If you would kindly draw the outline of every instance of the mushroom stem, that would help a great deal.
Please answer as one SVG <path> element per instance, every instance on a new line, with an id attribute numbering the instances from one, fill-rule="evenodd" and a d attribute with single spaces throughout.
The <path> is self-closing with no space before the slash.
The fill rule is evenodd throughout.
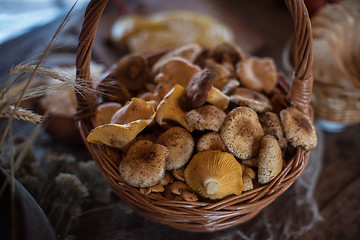
<path id="1" fill-rule="evenodd" d="M 215 179 L 208 179 L 204 181 L 204 187 L 208 195 L 209 194 L 214 194 L 218 192 L 219 188 L 219 184 L 217 180 Z"/>

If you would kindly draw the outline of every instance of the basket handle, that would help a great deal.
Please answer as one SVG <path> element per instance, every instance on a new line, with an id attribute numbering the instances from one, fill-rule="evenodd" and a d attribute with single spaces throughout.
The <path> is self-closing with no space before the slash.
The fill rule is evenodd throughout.
<path id="1" fill-rule="evenodd" d="M 312 71 L 312 39 L 310 18 L 303 0 L 285 0 L 287 6 L 291 14 L 294 23 L 295 35 L 295 45 L 296 49 L 295 66 L 289 96 L 290 102 L 301 110 L 306 112 L 309 106 L 311 95 L 313 82 Z M 93 88 L 90 77 L 90 67 L 91 53 L 98 26 L 99 20 L 109 0 L 91 0 L 86 10 L 83 25 L 80 33 L 76 59 L 77 77 L 76 79 L 77 83 L 89 89 Z M 91 91 L 76 92 L 78 107 L 78 117 L 82 118 L 87 116 L 93 112 L 97 104 L 96 95 Z"/>

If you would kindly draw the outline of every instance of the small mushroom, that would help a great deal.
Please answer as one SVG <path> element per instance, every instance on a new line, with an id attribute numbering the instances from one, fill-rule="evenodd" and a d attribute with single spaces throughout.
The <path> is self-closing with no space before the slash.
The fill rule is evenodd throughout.
<path id="1" fill-rule="evenodd" d="M 184 172 L 186 182 L 190 188 L 204 198 L 215 199 L 221 199 L 231 194 L 240 195 L 242 191 L 243 184 L 242 179 L 242 171 L 240 163 L 229 153 L 218 151 L 207 150 L 196 154 L 189 163 Z"/>
<path id="2" fill-rule="evenodd" d="M 218 89 L 214 87 L 212 87 L 208 93 L 208 95 L 207 102 L 215 106 L 216 106 L 222 110 L 224 110 L 228 108 L 230 100 L 228 96 L 223 93 Z"/>
<path id="3" fill-rule="evenodd" d="M 166 172 L 164 177 L 165 178 L 161 179 L 160 183 L 162 186 L 166 186 L 173 182 L 174 180 L 174 179 L 169 172 Z"/>
<path id="4" fill-rule="evenodd" d="M 190 101 L 193 108 L 197 108 L 201 106 L 207 101 L 208 95 L 209 90 L 212 88 L 214 77 L 214 72 L 208 69 L 205 69 L 197 73 L 195 73 L 187 85 L 186 89 L 186 93 L 187 97 Z"/>
<path id="5" fill-rule="evenodd" d="M 225 112 L 218 108 L 218 107 L 211 105 L 205 105 L 198 108 L 185 113 L 185 119 L 189 126 L 201 131 L 207 130 L 211 130 L 217 132 L 219 131 L 219 129 L 223 122 L 226 116 Z"/>
<path id="6" fill-rule="evenodd" d="M 147 103 L 144 100 L 140 99 L 133 98 L 131 102 L 126 105 L 116 112 L 122 111 L 117 116 L 115 120 L 113 119 L 111 120 L 117 123 L 106 124 L 98 126 L 91 131 L 87 137 L 87 141 L 91 143 L 102 144 L 121 149 L 128 145 L 142 130 L 152 122 L 155 117 L 155 112 L 153 108 Z"/>
<path id="7" fill-rule="evenodd" d="M 258 179 L 259 183 L 264 184 L 268 183 L 276 177 L 281 171 L 283 162 L 281 149 L 279 144 L 275 137 L 267 135 L 262 138 L 261 144 L 261 148 L 258 156 L 259 160 L 258 171 Z"/>
<path id="8" fill-rule="evenodd" d="M 105 103 L 98 105 L 96 111 L 94 119 L 93 124 L 95 127 L 100 125 L 109 124 L 114 113 L 120 109 L 122 105 L 120 103 L 114 102 L 107 102 L 109 103 Z"/>
<path id="9" fill-rule="evenodd" d="M 244 165 L 240 165 L 242 166 L 243 175 L 247 175 L 248 176 L 252 179 L 255 179 L 256 175 L 256 172 L 250 167 Z"/>
<path id="10" fill-rule="evenodd" d="M 228 42 L 225 42 L 218 45 L 211 50 L 209 54 L 211 58 L 220 63 L 228 62 L 234 64 L 245 59 L 246 56 L 244 52 L 237 46 L 233 44 Z"/>
<path id="11" fill-rule="evenodd" d="M 241 161 L 242 164 L 249 167 L 258 167 L 259 161 L 259 160 L 256 156 L 255 158 L 247 159 Z"/>
<path id="12" fill-rule="evenodd" d="M 277 83 L 277 71 L 276 66 L 274 62 L 271 58 L 264 58 L 250 57 L 240 62 L 236 66 L 236 73 L 239 78 L 241 83 L 246 87 L 253 90 L 259 91 L 263 91 L 267 94 L 270 94 L 274 89 Z"/>
<path id="13" fill-rule="evenodd" d="M 186 97 L 185 88 L 180 85 L 177 84 L 171 89 L 159 104 L 156 111 L 156 121 L 160 126 L 165 124 L 167 123 L 163 120 L 169 120 L 178 123 L 190 132 L 191 132 L 195 129 L 193 127 L 189 126 L 185 119 L 185 113 L 182 109 L 180 105 L 180 102 L 182 97 Z"/>
<path id="14" fill-rule="evenodd" d="M 211 132 L 206 134 L 205 134 L 199 138 L 199 139 L 196 146 L 197 151 L 200 152 L 208 150 L 219 150 L 223 152 L 227 152 L 228 151 L 225 144 L 224 143 L 221 138 L 220 134 L 216 132 Z"/>
<path id="15" fill-rule="evenodd" d="M 260 93 L 250 89 L 239 87 L 235 89 L 231 93 L 230 97 L 230 101 L 241 106 L 245 106 L 251 108 L 257 112 L 261 112 L 270 111 L 272 108 L 272 106 L 269 99 L 264 95 Z"/>
<path id="16" fill-rule="evenodd" d="M 259 119 L 262 126 L 266 135 L 271 135 L 275 137 L 278 141 L 282 150 L 285 150 L 287 146 L 287 141 L 284 135 L 283 129 L 278 115 L 272 112 L 265 112 L 261 114 Z"/>
<path id="17" fill-rule="evenodd" d="M 140 190 L 142 193 L 147 195 L 151 193 L 159 193 L 164 191 L 164 187 L 159 183 L 155 185 L 147 188 L 140 188 Z"/>
<path id="18" fill-rule="evenodd" d="M 260 143 L 264 133 L 255 111 L 250 108 L 246 107 L 237 107 L 228 113 L 220 129 L 220 134 L 223 141 L 231 153 L 233 153 L 237 158 L 244 159 L 248 159 L 256 156 L 260 148 Z"/>
<path id="19" fill-rule="evenodd" d="M 295 107 L 288 107 L 280 112 L 280 117 L 284 132 L 287 139 L 291 144 L 294 147 L 302 146 L 306 150 L 308 151 L 316 147 L 317 143 L 317 139 L 315 127 L 309 117 Z"/>
<path id="20" fill-rule="evenodd" d="M 192 63 L 194 62 L 197 57 L 201 54 L 202 50 L 202 49 L 198 44 L 194 43 L 189 43 L 191 44 L 188 44 L 168 52 L 164 55 L 154 64 L 152 68 L 152 72 L 155 73 L 159 72 L 159 71 L 163 65 L 171 59 L 175 57 L 180 57 L 185 59 Z"/>
<path id="21" fill-rule="evenodd" d="M 165 63 L 162 67 L 160 71 L 156 76 L 154 80 L 157 84 L 161 83 L 166 82 L 170 83 L 172 86 L 176 84 L 178 84 L 184 87 L 186 87 L 188 83 L 191 79 L 195 73 L 196 73 L 202 70 L 197 66 L 193 64 L 185 59 L 177 57 L 174 57 Z"/>
<path id="22" fill-rule="evenodd" d="M 176 169 L 172 170 L 172 172 L 171 172 L 175 179 L 181 181 L 185 182 L 184 175 L 184 168 L 185 170 L 184 165 L 183 167 Z"/>
<path id="23" fill-rule="evenodd" d="M 119 170 L 120 176 L 124 181 L 126 183 L 134 187 L 145 188 L 153 186 L 159 183 L 164 178 L 166 169 L 166 160 L 169 154 L 169 152 L 165 146 L 159 144 L 155 144 L 149 141 L 145 140 L 141 140 L 136 142 L 132 145 L 127 153 L 123 159 L 120 163 Z"/>
<path id="24" fill-rule="evenodd" d="M 171 128 L 166 131 L 158 138 L 157 143 L 166 146 L 169 151 L 169 156 L 167 160 L 167 170 L 177 169 L 183 166 L 188 162 L 192 155 L 194 148 L 195 143 L 191 135 L 188 131 L 181 127 L 176 126 Z"/>
<path id="25" fill-rule="evenodd" d="M 178 195 L 181 195 L 183 191 L 189 190 L 189 186 L 187 186 L 184 182 L 180 181 L 176 181 L 174 182 L 169 186 L 170 188 L 171 193 Z"/>
<path id="26" fill-rule="evenodd" d="M 128 55 L 119 60 L 116 70 L 116 76 L 119 82 L 124 83 L 126 87 L 130 90 L 139 90 L 143 88 L 145 84 L 151 80 L 151 73 L 148 67 L 146 59 L 141 55 Z"/>
<path id="27" fill-rule="evenodd" d="M 192 193 L 188 191 L 183 191 L 181 195 L 184 200 L 188 202 L 195 202 L 199 200 L 196 194 Z"/>
<path id="28" fill-rule="evenodd" d="M 224 94 L 228 95 L 235 89 L 240 86 L 240 82 L 236 79 L 228 79 L 227 81 L 221 90 Z"/>
<path id="29" fill-rule="evenodd" d="M 216 63 L 210 63 L 206 65 L 206 68 L 211 70 L 215 74 L 213 82 L 213 86 L 219 89 L 221 89 L 226 85 L 227 81 L 231 74 L 230 74 L 229 70 L 220 64 Z"/>
<path id="30" fill-rule="evenodd" d="M 243 174 L 242 178 L 243 182 L 243 192 L 248 191 L 253 189 L 253 184 L 252 179 L 248 176 L 249 175 Z"/>

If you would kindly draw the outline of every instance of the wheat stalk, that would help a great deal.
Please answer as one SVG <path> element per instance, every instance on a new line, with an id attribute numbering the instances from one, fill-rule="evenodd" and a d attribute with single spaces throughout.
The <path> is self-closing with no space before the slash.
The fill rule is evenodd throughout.
<path id="1" fill-rule="evenodd" d="M 30 122 L 35 123 L 41 122 L 42 118 L 42 115 L 40 115 L 31 111 L 31 110 L 24 109 L 20 107 L 19 106 L 16 110 L 15 109 L 15 106 L 11 105 L 5 107 L 0 110 L 0 118 L 10 118 L 14 110 L 16 111 L 15 112 L 14 118 L 18 120 L 26 121 Z"/>

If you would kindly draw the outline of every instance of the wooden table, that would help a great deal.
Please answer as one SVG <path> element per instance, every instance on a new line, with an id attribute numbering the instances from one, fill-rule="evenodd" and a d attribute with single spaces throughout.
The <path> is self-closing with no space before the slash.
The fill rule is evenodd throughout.
<path id="1" fill-rule="evenodd" d="M 319 222 L 309 231 L 293 239 L 358 239 L 360 234 L 360 134 L 360 125 L 347 127 L 342 133 L 324 133 L 324 150 L 322 170 L 318 180 L 315 195 L 323 221 Z M 292 34 L 292 21 L 285 5 L 278 0 L 239 0 L 226 0 L 220 1 L 212 0 L 208 1 L 204 0 L 193 1 L 189 0 L 177 1 L 154 0 L 145 2 L 142 11 L 147 12 L 179 8 L 197 10 L 217 17 L 234 30 L 237 43 L 250 53 L 260 56 L 269 56 L 274 58 L 280 69 L 282 65 L 282 52 L 285 45 Z M 110 50 L 101 43 L 108 38 L 109 24 L 99 30 L 94 51 L 94 59 L 109 64 L 119 56 L 109 56 Z M 12 63 L 17 63 L 25 59 L 20 56 Z M 103 21 L 111 22 L 113 18 L 105 16 Z M 24 50 L 27 56 L 32 53 L 28 47 Z M 0 46 L 1 51 L 7 51 Z M 108 10 L 110 16 L 112 10 Z"/>

